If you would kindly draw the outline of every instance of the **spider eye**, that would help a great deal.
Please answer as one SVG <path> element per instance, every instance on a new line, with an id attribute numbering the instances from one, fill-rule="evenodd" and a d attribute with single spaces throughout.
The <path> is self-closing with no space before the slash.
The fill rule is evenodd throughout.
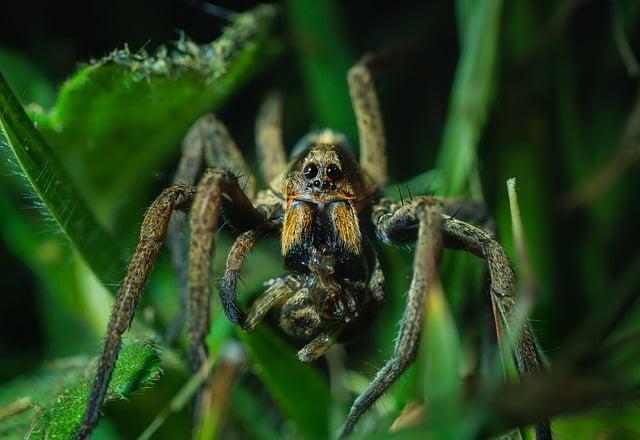
<path id="1" fill-rule="evenodd" d="M 338 166 L 334 164 L 330 164 L 327 168 L 326 173 L 330 180 L 336 180 L 338 179 L 342 176 L 342 172 L 338 167 Z"/>
<path id="2" fill-rule="evenodd" d="M 304 175 L 306 179 L 311 179 L 315 177 L 318 173 L 318 166 L 314 163 L 310 163 L 306 165 L 305 166 L 303 170 L 303 175 Z"/>

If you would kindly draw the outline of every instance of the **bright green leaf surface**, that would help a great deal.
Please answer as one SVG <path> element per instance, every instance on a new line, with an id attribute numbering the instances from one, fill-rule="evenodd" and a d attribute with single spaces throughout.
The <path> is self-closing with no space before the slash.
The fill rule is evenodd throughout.
<path id="1" fill-rule="evenodd" d="M 30 438 L 68 439 L 79 425 L 85 408 L 91 381 L 93 369 L 87 368 L 91 360 L 83 356 L 50 362 L 35 376 L 17 379 L 0 388 L 0 437 L 10 439 L 23 438 L 26 432 L 31 432 Z M 160 361 L 157 349 L 150 341 L 134 341 L 124 344 L 108 390 L 107 401 L 125 398 L 135 391 L 152 385 L 161 375 Z"/>
<path id="2" fill-rule="evenodd" d="M 1 121 L 8 141 L 28 179 L 55 219 L 102 281 L 110 285 L 117 282 L 124 259 L 121 250 L 126 246 L 131 227 L 139 222 L 141 207 L 146 204 L 149 189 L 155 182 L 155 173 L 177 150 L 184 133 L 198 116 L 217 107 L 276 52 L 276 44 L 267 36 L 276 10 L 265 6 L 239 16 L 220 38 L 211 44 L 199 46 L 184 38 L 171 50 L 161 49 L 153 56 L 122 49 L 83 67 L 63 86 L 55 106 L 48 114 L 33 114 L 39 131 L 34 129 L 4 80 L 0 82 Z"/>

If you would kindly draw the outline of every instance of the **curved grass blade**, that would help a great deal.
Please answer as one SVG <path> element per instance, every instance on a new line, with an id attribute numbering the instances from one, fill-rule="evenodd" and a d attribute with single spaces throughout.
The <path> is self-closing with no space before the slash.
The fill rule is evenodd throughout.
<path id="1" fill-rule="evenodd" d="M 118 270 L 121 265 L 121 254 L 110 234 L 98 223 L 90 209 L 86 206 L 75 185 L 40 133 L 35 127 L 10 89 L 5 79 L 0 72 L 0 127 L 25 176 L 56 222 L 91 266 L 99 278 L 108 285 L 117 279 Z"/>

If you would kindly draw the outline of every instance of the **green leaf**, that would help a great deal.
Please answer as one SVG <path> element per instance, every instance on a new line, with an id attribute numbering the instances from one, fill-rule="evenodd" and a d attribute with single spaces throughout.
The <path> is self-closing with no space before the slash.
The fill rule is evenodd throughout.
<path id="1" fill-rule="evenodd" d="M 278 52 L 278 46 L 269 35 L 276 13 L 273 6 L 260 6 L 252 11 L 238 15 L 233 24 L 214 42 L 200 46 L 183 37 L 169 49 L 161 47 L 152 57 L 143 52 L 133 53 L 126 47 L 83 67 L 63 85 L 55 108 L 48 114 L 37 117 L 38 125 L 57 153 L 80 165 L 69 170 L 81 188 L 85 197 L 92 200 L 98 216 L 111 228 L 127 227 L 127 214 L 131 214 L 131 202 L 145 198 L 150 186 L 156 183 L 155 173 L 171 158 L 175 156 L 181 141 L 189 126 L 202 114 L 218 109 L 233 92 L 259 71 Z M 137 216 L 129 221 L 138 224 Z M 139 214 L 139 205 L 133 211 Z"/>
<path id="2" fill-rule="evenodd" d="M 55 361 L 47 365 L 35 376 L 17 379 L 0 388 L 0 437 L 11 439 L 23 438 L 27 432 L 31 433 L 30 438 L 67 439 L 79 427 L 86 405 L 94 368 L 87 368 L 92 360 L 83 356 Z M 124 344 L 109 386 L 106 400 L 124 399 L 135 391 L 149 386 L 159 379 L 161 372 L 159 353 L 154 344 L 148 341 L 132 341 Z"/>
<path id="3" fill-rule="evenodd" d="M 55 90 L 54 86 L 37 68 L 26 56 L 14 51 L 0 48 L 0 71 L 5 75 L 8 82 L 12 87 L 21 103 L 25 105 L 34 103 L 45 108 L 49 108 L 55 100 Z"/>
<path id="4" fill-rule="evenodd" d="M 153 57 L 143 53 L 132 53 L 126 48 L 84 66 L 64 84 L 55 105 L 49 113 L 32 113 L 39 131 L 35 129 L 4 81 L 0 79 L 0 120 L 8 142 L 29 181 L 54 218 L 101 280 L 109 286 L 117 282 L 125 259 L 121 249 L 126 249 L 148 201 L 150 189 L 156 185 L 156 174 L 179 149 L 180 140 L 197 117 L 218 107 L 269 59 L 278 51 L 278 47 L 268 35 L 277 10 L 273 6 L 261 6 L 246 14 L 239 14 L 232 25 L 214 42 L 200 46 L 184 38 L 177 42 L 172 50 L 161 48 Z"/>
<path id="5" fill-rule="evenodd" d="M 238 332 L 253 361 L 258 374 L 261 378 L 284 413 L 291 419 L 302 438 L 311 439 L 324 439 L 329 437 L 329 410 L 331 402 L 330 390 L 326 381 L 314 367 L 300 362 L 297 357 L 294 349 L 264 325 L 259 325 L 253 333 Z"/>

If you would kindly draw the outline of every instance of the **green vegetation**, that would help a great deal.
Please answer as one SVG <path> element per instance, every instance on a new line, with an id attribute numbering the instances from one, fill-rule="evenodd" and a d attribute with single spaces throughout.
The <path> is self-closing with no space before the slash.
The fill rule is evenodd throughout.
<path id="1" fill-rule="evenodd" d="M 14 49 L 0 47 L 0 232 L 5 281 L 0 318 L 7 327 L 0 342 L 0 438 L 67 438 L 79 423 L 91 376 L 92 355 L 98 351 L 115 290 L 132 249 L 145 206 L 171 179 L 185 131 L 201 114 L 216 110 L 256 171 L 252 127 L 260 100 L 270 89 L 281 88 L 285 97 L 285 141 L 290 146 L 311 127 L 329 126 L 341 129 L 358 145 L 346 84 L 346 69 L 367 51 L 388 54 L 375 70 L 389 141 L 392 182 L 386 193 L 402 199 L 421 193 L 475 198 L 486 203 L 519 275 L 519 293 L 529 299 L 520 309 L 528 314 L 550 361 L 550 373 L 518 382 L 487 327 L 487 301 L 482 295 L 483 264 L 470 255 L 446 251 L 441 270 L 442 289 L 433 289 L 427 303 L 422 352 L 408 374 L 362 420 L 355 433 L 361 438 L 534 438 L 529 429 L 515 429 L 551 416 L 558 438 L 634 438 L 640 435 L 640 306 L 640 264 L 638 222 L 640 104 L 637 99 L 640 7 L 633 1 L 577 2 L 476 0 L 398 5 L 287 0 L 280 7 L 264 6 L 236 15 L 215 41 L 200 45 L 181 34 L 178 41 L 150 50 L 120 49 L 78 67 L 56 92 L 53 70 Z M 267 324 L 248 335 L 228 324 L 214 300 L 209 344 L 213 378 L 220 378 L 229 342 L 239 340 L 248 355 L 239 363 L 226 400 L 213 409 L 198 438 L 329 438 L 339 430 L 350 404 L 391 353 L 411 274 L 412 250 L 379 247 L 386 276 L 386 303 L 368 334 L 312 366 L 297 361 L 294 347 Z M 200 380 L 189 375 L 183 338 L 172 348 L 160 342 L 178 309 L 176 280 L 165 251 L 156 265 L 111 383 L 108 406 L 94 438 L 184 438 L 192 429 L 190 400 Z M 239 295 L 245 304 L 263 290 L 262 282 L 283 271 L 276 240 L 266 240 L 247 259 Z M 232 235 L 222 231 L 213 269 L 218 278 Z M 513 185 L 507 194 L 507 178 L 517 178 L 517 203 Z M 158 13 L 168 6 L 158 1 Z"/>

